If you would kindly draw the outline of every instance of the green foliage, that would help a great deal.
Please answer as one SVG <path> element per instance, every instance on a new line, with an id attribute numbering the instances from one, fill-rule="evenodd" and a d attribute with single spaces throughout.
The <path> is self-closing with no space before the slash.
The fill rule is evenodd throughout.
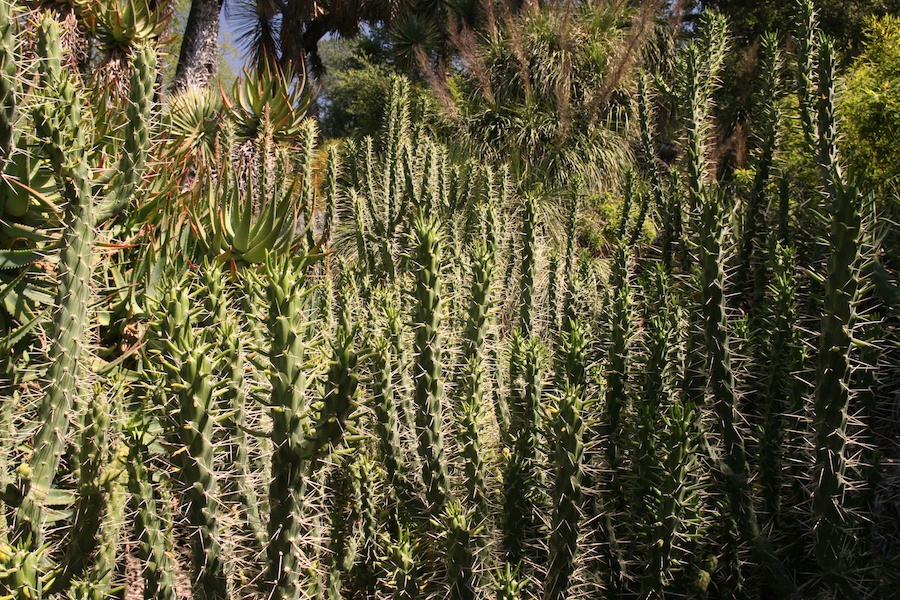
<path id="1" fill-rule="evenodd" d="M 882 19 L 872 19 L 867 22 L 865 42 L 861 53 L 845 76 L 845 88 L 839 109 L 843 117 L 842 127 L 846 140 L 845 146 L 848 159 L 857 170 L 864 173 L 879 187 L 884 186 L 886 193 L 898 176 L 897 166 L 900 162 L 900 120 L 900 49 L 900 17 L 886 17 Z"/>

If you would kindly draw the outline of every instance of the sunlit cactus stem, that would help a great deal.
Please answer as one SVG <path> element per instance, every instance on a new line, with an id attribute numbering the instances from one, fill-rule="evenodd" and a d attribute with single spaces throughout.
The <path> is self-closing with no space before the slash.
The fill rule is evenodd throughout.
<path id="1" fill-rule="evenodd" d="M 16 24 L 9 0 L 0 0 L 0 170 L 4 167 L 12 152 L 15 147 L 19 133 L 16 127 L 20 89 L 16 59 Z"/>
<path id="2" fill-rule="evenodd" d="M 165 531 L 159 515 L 156 496 L 147 474 L 145 466 L 148 456 L 141 434 L 135 431 L 131 439 L 127 465 L 128 469 L 128 486 L 131 496 L 131 507 L 134 512 L 134 533 L 137 540 L 137 555 L 143 566 L 143 599 L 148 600 L 176 600 L 174 557 L 169 553 L 165 539 Z"/>
<path id="3" fill-rule="evenodd" d="M 736 283 L 745 296 L 745 302 L 753 298 L 749 305 L 752 308 L 760 305 L 765 291 L 765 253 L 767 249 L 764 213 L 766 202 L 766 188 L 768 184 L 777 141 L 779 116 L 778 99 L 780 81 L 779 74 L 781 63 L 777 38 L 773 35 L 764 35 L 761 42 L 761 59 L 760 63 L 761 81 L 760 116 L 759 121 L 761 141 L 760 153 L 756 166 L 756 170 L 744 218 L 743 232 L 740 251 L 740 260 Z"/>
<path id="4" fill-rule="evenodd" d="M 477 356 L 470 359 L 465 367 L 464 390 L 464 399 L 460 407 L 460 439 L 464 464 L 467 502 L 474 507 L 472 519 L 477 526 L 488 517 L 488 490 L 486 482 L 487 469 L 484 457 L 487 448 L 484 431 L 485 424 L 483 378 L 483 368 L 481 359 Z"/>
<path id="5" fill-rule="evenodd" d="M 473 600 L 478 597 L 477 593 L 476 558 L 474 550 L 476 546 L 473 539 L 475 532 L 468 514 L 459 501 L 452 501 L 446 506 L 443 516 L 443 531 L 450 588 L 449 599 L 454 600 Z"/>
<path id="6" fill-rule="evenodd" d="M 69 537 L 68 545 L 60 573 L 54 579 L 53 588 L 57 590 L 65 589 L 73 578 L 78 578 L 83 574 L 96 549 L 98 532 L 105 512 L 106 499 L 100 477 L 106 458 L 110 422 L 109 407 L 100 390 L 95 390 L 95 396 L 84 416 L 85 426 L 81 435 L 81 444 L 79 450 L 78 495 L 75 507 L 74 521 Z"/>
<path id="7" fill-rule="evenodd" d="M 34 453 L 29 463 L 29 487 L 16 513 L 13 538 L 25 548 L 39 548 L 43 543 L 43 506 L 55 478 L 69 426 L 69 417 L 80 389 L 80 372 L 86 328 L 90 318 L 89 300 L 92 272 L 92 248 L 95 235 L 90 174 L 80 101 L 73 82 L 62 78 L 59 61 L 59 30 L 56 22 L 46 18 L 41 24 L 38 33 L 38 49 L 44 59 L 40 61 L 42 82 L 58 90 L 60 103 L 58 107 L 43 103 L 35 106 L 33 117 L 45 153 L 60 183 L 60 192 L 65 203 L 64 227 L 57 273 L 57 290 L 53 323 L 48 354 L 50 367 L 46 375 L 46 392 L 38 407 L 38 420 L 42 424 L 33 442 Z"/>
<path id="8" fill-rule="evenodd" d="M 393 382 L 393 359 L 390 348 L 390 342 L 384 338 L 374 344 L 372 355 L 373 365 L 372 364 L 371 392 L 376 420 L 375 426 L 379 442 L 379 448 L 385 468 L 388 482 L 392 494 L 403 494 L 406 490 L 404 467 L 404 452 L 400 430 L 400 419 L 398 414 Z"/>
<path id="9" fill-rule="evenodd" d="M 305 297 L 302 287 L 304 280 L 300 270 L 302 265 L 295 265 L 291 259 L 278 260 L 271 256 L 267 262 L 266 290 L 269 307 L 267 326 L 270 338 L 269 359 L 270 366 L 272 439 L 273 448 L 271 481 L 269 485 L 269 521 L 268 526 L 269 544 L 267 548 L 268 578 L 273 599 L 297 599 L 301 592 L 299 583 L 300 567 L 301 499 L 305 489 L 303 474 L 306 463 L 299 456 L 308 429 L 307 400 Z"/>
<path id="10" fill-rule="evenodd" d="M 519 298 L 519 328 L 524 333 L 531 333 L 534 289 L 535 281 L 536 224 L 536 213 L 535 198 L 530 195 L 525 195 L 523 202 L 521 241 L 521 249 L 522 253 L 521 264 Z"/>
<path id="11" fill-rule="evenodd" d="M 126 112 L 127 116 L 122 152 L 116 170 L 116 177 L 112 180 L 108 193 L 97 209 L 97 220 L 101 221 L 115 214 L 128 204 L 139 184 L 150 149 L 151 115 L 157 75 L 157 57 L 152 45 L 146 44 L 136 49 L 133 61 L 134 73 L 131 79 L 131 89 Z"/>
<path id="12" fill-rule="evenodd" d="M 438 335 L 441 319 L 441 273 L 440 234 L 436 223 L 420 217 L 415 226 L 417 268 L 416 275 L 415 345 L 416 359 L 414 375 L 418 452 L 422 460 L 423 477 L 427 490 L 427 497 L 434 514 L 439 514 L 448 499 L 447 468 L 443 444 L 443 433 L 441 405 L 443 398 L 441 379 L 441 355 Z"/>
<path id="13" fill-rule="evenodd" d="M 174 390 L 177 403 L 164 406 L 173 421 L 172 438 L 177 438 L 182 449 L 177 455 L 181 483 L 186 487 L 185 496 L 187 519 L 193 528 L 192 539 L 193 582 L 196 592 L 207 600 L 224 600 L 228 594 L 219 538 L 218 485 L 215 469 L 212 434 L 214 418 L 211 346 L 198 339 L 192 327 L 191 303 L 183 284 L 175 284 L 163 299 L 162 312 L 159 328 L 169 386 Z"/>

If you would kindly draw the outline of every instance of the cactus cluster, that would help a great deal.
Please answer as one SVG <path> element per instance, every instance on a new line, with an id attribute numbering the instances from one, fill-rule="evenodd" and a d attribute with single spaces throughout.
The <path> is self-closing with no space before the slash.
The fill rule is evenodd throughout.
<path id="1" fill-rule="evenodd" d="M 18 50 L 23 12 L 0 0 L 0 276 L 0 502 L 0 598 L 106 598 L 121 593 L 149 598 L 525 598 L 891 597 L 898 538 L 878 520 L 881 499 L 895 492 L 880 465 L 896 458 L 867 424 L 885 405 L 887 361 L 881 354 L 880 302 L 869 281 L 879 247 L 861 186 L 843 167 L 835 102 L 834 45 L 819 34 L 812 3 L 798 0 L 799 32 L 792 57 L 773 35 L 762 40 L 752 178 L 741 188 L 715 163 L 713 102 L 727 51 L 726 21 L 706 16 L 675 54 L 675 83 L 642 73 L 637 81 L 638 161 L 612 194 L 622 207 L 613 244 L 583 253 L 582 213 L 594 199 L 576 177 L 553 192 L 509 178 L 508 169 L 458 157 L 413 120 L 408 82 L 394 81 L 380 136 L 320 148 L 314 123 L 303 118 L 308 89 L 285 81 L 273 63 L 241 82 L 226 107 L 185 94 L 171 103 L 181 114 L 157 115 L 155 52 L 144 41 L 128 51 L 132 67 L 126 95 L 85 87 L 61 49 L 56 20 L 36 20 L 34 57 Z M 783 162 L 785 96 L 795 93 L 811 177 L 794 179 Z M 654 158 L 655 131 L 674 127 L 680 158 L 668 165 Z M 116 106 L 117 122 L 104 124 L 98 107 Z M 788 90 L 783 64 L 797 67 L 796 84 Z"/>

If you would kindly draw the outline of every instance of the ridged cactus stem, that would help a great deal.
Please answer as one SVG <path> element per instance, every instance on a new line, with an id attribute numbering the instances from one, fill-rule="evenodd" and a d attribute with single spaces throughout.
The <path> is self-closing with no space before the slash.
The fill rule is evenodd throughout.
<path id="1" fill-rule="evenodd" d="M 734 374 L 731 364 L 732 357 L 729 345 L 724 287 L 724 272 L 721 256 L 722 227 L 720 217 L 720 198 L 709 198 L 703 203 L 702 212 L 700 255 L 701 281 L 704 331 L 714 405 L 721 432 L 724 454 L 720 468 L 723 486 L 728 496 L 732 515 L 743 539 L 751 546 L 771 585 L 771 591 L 776 597 L 785 598 L 794 594 L 794 585 L 774 553 L 769 542 L 760 531 L 750 486 L 747 461 L 743 437 L 738 426 L 739 420 Z"/>
<path id="2" fill-rule="evenodd" d="M 823 309 L 816 380 L 814 413 L 816 467 L 814 476 L 815 488 L 813 496 L 814 542 L 815 555 L 823 572 L 837 591 L 846 581 L 851 534 L 848 530 L 843 502 L 846 488 L 846 455 L 848 407 L 851 399 L 851 367 L 850 356 L 856 319 L 855 306 L 859 285 L 860 242 L 862 223 L 859 208 L 862 199 L 855 186 L 845 181 L 841 174 L 839 157 L 835 146 L 836 128 L 834 120 L 833 49 L 830 42 L 822 42 L 819 70 L 819 160 L 831 205 L 830 254 L 823 301 Z"/>
<path id="3" fill-rule="evenodd" d="M 340 170 L 340 155 L 336 145 L 328 149 L 325 185 L 325 199 L 323 233 L 323 237 L 322 241 L 323 247 L 328 248 L 330 240 L 331 234 L 339 225 L 338 218 L 337 205 L 339 200 L 338 181 Z"/>
<path id="4" fill-rule="evenodd" d="M 122 151 L 116 170 L 117 178 L 113 179 L 107 196 L 97 209 L 97 221 L 101 221 L 117 213 L 129 203 L 140 181 L 150 148 L 151 115 L 157 74 L 157 60 L 156 53 L 152 46 L 147 44 L 136 49 L 133 60 L 134 72 L 131 81 L 130 97 L 126 112 L 127 116 Z"/>
<path id="5" fill-rule="evenodd" d="M 359 374 L 357 370 L 359 359 L 354 347 L 355 329 L 351 329 L 349 312 L 346 305 L 332 344 L 333 357 L 330 363 L 326 381 L 325 395 L 320 406 L 316 420 L 299 451 L 298 459 L 305 460 L 319 459 L 332 451 L 342 440 L 347 422 L 353 415 L 357 407 L 356 399 L 359 383 Z"/>
<path id="6" fill-rule="evenodd" d="M 78 578 L 83 574 L 97 547 L 97 536 L 105 511 L 106 499 L 100 479 L 101 469 L 106 458 L 110 420 L 108 404 L 102 394 L 95 392 L 95 396 L 84 416 L 85 426 L 81 434 L 81 444 L 79 450 L 78 496 L 76 500 L 74 520 L 61 570 L 53 582 L 53 588 L 57 590 L 65 589 L 73 578 Z"/>
<path id="7" fill-rule="evenodd" d="M 375 426 L 379 442 L 379 447 L 391 492 L 403 497 L 406 490 L 406 484 L 404 476 L 404 452 L 400 430 L 400 420 L 398 414 L 393 382 L 393 360 L 389 341 L 381 340 L 375 344 L 372 354 L 373 370 L 371 381 L 371 393 L 376 420 Z"/>
<path id="8" fill-rule="evenodd" d="M 473 509 L 472 521 L 477 525 L 482 523 L 488 517 L 488 491 L 486 482 L 487 470 L 484 458 L 487 448 L 484 431 L 485 421 L 482 359 L 476 356 L 468 360 L 464 381 L 464 399 L 461 405 L 459 421 L 460 429 L 460 444 L 463 456 L 466 487 L 466 500 Z"/>
<path id="9" fill-rule="evenodd" d="M 397 539 L 389 544 L 386 561 L 393 590 L 392 600 L 418 600 L 420 593 L 418 578 L 418 572 L 409 531 L 401 527 L 398 532 Z"/>
<path id="10" fill-rule="evenodd" d="M 779 531 L 778 523 L 782 512 L 782 483 L 785 470 L 783 460 L 785 449 L 784 438 L 789 424 L 798 429 L 799 412 L 802 404 L 802 396 L 796 373 L 802 369 L 802 345 L 796 323 L 796 290 L 794 262 L 794 252 L 777 244 L 773 252 L 773 273 L 770 287 L 771 299 L 765 328 L 768 333 L 767 344 L 769 351 L 766 356 L 769 367 L 764 390 L 764 417 L 760 439 L 760 479 L 767 521 L 774 525 L 773 531 Z"/>
<path id="11" fill-rule="evenodd" d="M 346 467 L 338 463 L 330 474 L 328 484 L 330 503 L 329 564 L 329 570 L 325 596 L 330 600 L 340 600 L 342 596 L 341 592 L 344 579 L 351 569 L 355 554 L 355 549 L 351 543 L 352 533 L 354 522 L 349 514 L 352 501 L 349 477 Z"/>
<path id="12" fill-rule="evenodd" d="M 798 18 L 799 27 L 796 35 L 797 75 L 797 90 L 799 109 L 804 137 L 809 147 L 814 149 L 816 142 L 818 125 L 816 117 L 815 102 L 816 75 L 814 66 L 820 40 L 819 35 L 818 19 L 813 0 L 797 0 Z"/>
<path id="13" fill-rule="evenodd" d="M 448 500 L 447 467 L 443 444 L 443 426 L 441 412 L 443 393 L 441 383 L 441 352 L 438 338 L 441 319 L 441 271 L 440 236 L 437 224 L 419 217 L 415 227 L 417 267 L 416 278 L 415 343 L 416 360 L 414 376 L 418 449 L 423 465 L 423 477 L 427 490 L 427 496 L 433 514 L 439 514 Z"/>
<path id="14" fill-rule="evenodd" d="M 658 501 L 654 508 L 649 534 L 647 562 L 642 579 L 641 598 L 665 598 L 665 586 L 671 575 L 673 565 L 672 556 L 684 535 L 688 533 L 688 510 L 696 493 L 696 478 L 690 474 L 697 469 L 697 408 L 675 401 L 667 409 L 662 421 L 665 430 L 662 467 L 658 483 L 658 492 L 652 494 Z"/>
<path id="15" fill-rule="evenodd" d="M 567 242 L 563 276 L 565 286 L 562 292 L 562 332 L 568 331 L 570 321 L 575 318 L 575 308 L 574 304 L 575 292 L 576 246 L 577 241 L 576 232 L 579 203 L 579 191 L 573 186 L 566 223 L 566 238 Z"/>
<path id="16" fill-rule="evenodd" d="M 218 495 L 218 484 L 215 472 L 212 434 L 214 418 L 211 347 L 197 339 L 191 326 L 190 301 L 185 290 L 176 287 L 167 296 L 164 307 L 165 313 L 161 321 L 160 330 L 164 337 L 164 361 L 170 386 L 176 393 L 178 406 L 167 406 L 166 410 L 174 417 L 172 437 L 177 438 L 181 448 L 177 455 L 181 482 L 186 487 L 185 496 L 187 519 L 193 529 L 191 542 L 192 546 L 193 582 L 196 592 L 208 600 L 224 600 L 228 594 L 219 540 Z"/>
<path id="17" fill-rule="evenodd" d="M 137 554 L 143 565 L 143 596 L 145 600 L 175 600 L 176 596 L 174 562 L 168 551 L 165 539 L 165 533 L 157 509 L 157 502 L 154 490 L 149 480 L 144 466 L 147 459 L 147 454 L 143 444 L 138 438 L 131 442 L 128 464 L 129 488 L 134 519 L 134 534 L 137 540 Z"/>
<path id="18" fill-rule="evenodd" d="M 0 0 L 0 169 L 4 168 L 6 162 L 10 157 L 13 150 L 16 146 L 18 135 L 16 124 L 20 91 L 16 61 L 16 44 L 15 35 L 17 27 L 12 8 L 8 0 Z"/>
<path id="19" fill-rule="evenodd" d="M 581 516 L 582 494 L 582 475 L 584 424 L 581 416 L 583 389 L 567 387 L 558 400 L 554 426 L 556 444 L 554 453 L 555 479 L 552 495 L 553 509 L 549 546 L 550 556 L 544 588 L 544 600 L 564 600 L 567 596 L 574 568 Z"/>
<path id="20" fill-rule="evenodd" d="M 378 579 L 376 568 L 378 531 L 379 523 L 377 519 L 379 506 L 375 492 L 375 462 L 368 457 L 361 455 L 350 467 L 351 480 L 353 489 L 353 513 L 360 523 L 360 535 L 354 549 L 355 561 L 351 575 L 353 589 L 369 597 L 375 596 Z"/>
<path id="21" fill-rule="evenodd" d="M 273 445 L 271 481 L 269 487 L 269 544 L 267 548 L 268 574 L 272 597 L 277 600 L 286 599 L 293 600 L 300 597 L 301 591 L 299 584 L 300 566 L 302 560 L 300 547 L 301 521 L 301 501 L 305 488 L 303 473 L 306 462 L 298 458 L 309 426 L 308 422 L 305 323 L 305 297 L 302 287 L 304 279 L 290 259 L 285 259 L 279 263 L 273 258 L 267 268 L 267 282 L 266 289 L 269 305 L 268 328 L 270 339 L 269 353 L 271 394 L 270 411 L 272 422 L 271 440 Z"/>
<path id="22" fill-rule="evenodd" d="M 449 596 L 450 600 L 473 600 L 478 597 L 477 592 L 476 562 L 474 536 L 474 530 L 467 512 L 459 501 L 454 500 L 447 505 L 443 516 L 443 520 L 448 578 L 450 586 Z"/>
<path id="23" fill-rule="evenodd" d="M 246 424 L 246 396 L 244 390 L 244 364 L 245 344 L 244 337 L 230 321 L 221 322 L 218 330 L 225 348 L 221 358 L 221 377 L 225 387 L 218 400 L 224 414 L 229 415 L 223 422 L 226 438 L 227 464 L 233 465 L 234 471 L 223 483 L 224 487 L 242 507 L 249 531 L 261 548 L 265 546 L 267 540 L 259 507 L 259 499 L 252 483 L 253 470 L 248 452 L 249 441 L 245 430 Z"/>
<path id="24" fill-rule="evenodd" d="M 628 252 L 624 243 L 620 243 L 616 249 L 613 270 L 610 282 L 611 287 L 610 318 L 611 325 L 610 342 L 607 358 L 606 381 L 606 425 L 608 429 L 607 442 L 607 461 L 614 477 L 621 457 L 622 443 L 621 439 L 622 431 L 621 423 L 623 414 L 628 410 L 629 402 L 627 393 L 629 350 L 632 334 L 632 304 L 629 275 Z"/>
<path id="25" fill-rule="evenodd" d="M 519 328 L 524 333 L 530 333 L 532 326 L 532 317 L 535 276 L 536 228 L 536 209 L 534 197 L 526 194 L 523 200 L 523 205 L 521 239 L 521 246 L 522 250 L 519 295 Z"/>
<path id="26" fill-rule="evenodd" d="M 51 89 L 58 89 L 60 101 L 58 108 L 41 103 L 34 110 L 35 125 L 44 150 L 60 184 L 60 192 L 65 202 L 64 228 L 57 274 L 57 290 L 50 348 L 48 354 L 50 367 L 46 375 L 47 390 L 38 407 L 38 419 L 42 424 L 33 442 L 34 451 L 23 479 L 27 489 L 16 514 L 13 537 L 22 547 L 35 549 L 43 544 L 43 506 L 56 475 L 69 427 L 69 417 L 81 387 L 79 373 L 82 361 L 84 338 L 89 320 L 89 298 L 92 274 L 92 251 L 95 234 L 90 172 L 80 102 L 72 81 L 61 79 L 59 72 L 59 29 L 54 21 L 47 19 L 41 23 L 39 31 L 39 49 L 47 48 L 46 60 L 41 61 L 42 78 L 53 84 Z"/>
<path id="27" fill-rule="evenodd" d="M 766 191 L 770 176 L 778 134 L 779 110 L 778 105 L 780 61 L 777 36 L 771 35 L 762 36 L 760 68 L 761 76 L 760 113 L 759 124 L 761 131 L 761 145 L 753 183 L 747 203 L 742 235 L 740 254 L 741 258 L 737 276 L 737 285 L 745 296 L 745 301 L 752 299 L 748 304 L 752 307 L 761 305 L 765 289 L 765 253 L 767 249 L 764 214 Z"/>
<path id="28" fill-rule="evenodd" d="M 470 298 L 465 333 L 463 340 L 463 358 L 466 362 L 482 352 L 488 328 L 488 318 L 492 304 L 491 293 L 491 287 L 494 262 L 493 252 L 489 244 L 479 244 L 475 250 L 472 264 Z"/>

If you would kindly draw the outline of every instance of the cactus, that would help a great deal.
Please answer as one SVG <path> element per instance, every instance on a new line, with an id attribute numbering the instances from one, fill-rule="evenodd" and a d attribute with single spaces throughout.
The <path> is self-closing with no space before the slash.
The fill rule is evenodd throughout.
<path id="1" fill-rule="evenodd" d="M 317 459 L 326 454 L 341 441 L 348 421 L 356 409 L 356 398 L 359 381 L 357 369 L 359 358 L 354 348 L 355 329 L 350 328 L 346 305 L 332 344 L 333 358 L 328 370 L 325 395 L 321 403 L 315 423 L 298 451 L 296 459 L 309 460 Z"/>
<path id="2" fill-rule="evenodd" d="M 850 381 L 851 373 L 850 352 L 855 321 L 855 303 L 859 285 L 857 272 L 860 252 L 861 218 L 859 212 L 860 196 L 855 186 L 844 179 L 836 146 L 836 128 L 834 117 L 834 49 L 828 40 L 821 42 L 819 61 L 818 156 L 831 211 L 830 253 L 825 289 L 816 380 L 814 414 L 815 442 L 815 466 L 813 505 L 815 556 L 823 572 L 834 586 L 848 593 L 846 576 L 849 537 L 842 502 L 846 486 L 846 447 L 848 408 L 851 396 Z"/>
<path id="3" fill-rule="evenodd" d="M 770 579 L 773 593 L 780 597 L 790 597 L 794 592 L 794 585 L 774 553 L 769 542 L 760 531 L 749 483 L 747 459 L 742 435 L 738 427 L 739 417 L 737 410 L 735 380 L 731 364 L 732 359 L 726 325 L 724 286 L 724 272 L 721 259 L 721 244 L 720 199 L 714 197 L 705 200 L 702 206 L 700 257 L 701 272 L 700 287 L 702 295 L 703 319 L 706 348 L 710 363 L 710 379 L 715 408 L 724 446 L 724 456 L 719 467 L 723 485 L 728 496 L 731 512 L 741 536 L 752 548 L 756 557 Z"/>
<path id="4" fill-rule="evenodd" d="M 182 284 L 175 283 L 162 301 L 163 316 L 159 320 L 158 329 L 169 386 L 176 392 L 177 404 L 162 407 L 172 417 L 171 436 L 181 446 L 177 456 L 180 467 L 179 476 L 184 487 L 188 521 L 195 529 L 192 535 L 192 553 L 195 589 L 205 598 L 212 600 L 224 599 L 228 594 L 219 538 L 219 519 L 217 515 L 218 484 L 214 466 L 214 455 L 212 433 L 215 416 L 213 402 L 211 346 L 193 332 L 190 300 Z"/>
<path id="5" fill-rule="evenodd" d="M 78 495 L 75 506 L 74 520 L 61 571 L 54 579 L 53 589 L 58 590 L 65 589 L 73 578 L 78 578 L 83 574 L 97 547 L 97 537 L 107 500 L 100 480 L 101 470 L 108 448 L 108 432 L 110 424 L 109 408 L 100 391 L 96 390 L 89 409 L 84 414 L 84 427 L 82 431 L 79 452 Z"/>
<path id="6" fill-rule="evenodd" d="M 300 593 L 298 578 L 300 570 L 301 558 L 299 549 L 301 500 L 305 489 L 303 474 L 304 462 L 299 458 L 309 428 L 307 398 L 307 376 L 305 368 L 307 345 L 304 335 L 305 326 L 302 263 L 298 265 L 291 259 L 276 260 L 270 257 L 267 266 L 266 290 L 269 307 L 267 326 L 271 344 L 269 350 L 271 397 L 272 478 L 269 487 L 269 521 L 268 526 L 269 544 L 267 548 L 268 578 L 274 599 L 296 599 Z"/>
<path id="7" fill-rule="evenodd" d="M 448 500 L 447 468 L 443 445 L 443 431 L 441 411 L 442 392 L 441 381 L 441 357 L 438 335 L 441 317 L 441 271 L 440 236 L 436 222 L 419 217 L 415 225 L 417 270 L 416 275 L 415 350 L 416 361 L 414 374 L 418 452 L 423 464 L 423 478 L 426 486 L 427 496 L 433 514 L 439 514 Z"/>
<path id="8" fill-rule="evenodd" d="M 157 509 L 156 497 L 145 468 L 147 457 L 146 445 L 149 441 L 142 430 L 143 426 L 138 418 L 129 430 L 128 487 L 131 494 L 131 504 L 135 514 L 134 521 L 135 536 L 137 540 L 137 554 L 143 565 L 144 599 L 174 600 L 176 596 L 174 576 L 174 565 L 165 541 L 163 528 Z"/>
<path id="9" fill-rule="evenodd" d="M 392 599 L 397 600 L 415 600 L 419 598 L 420 589 L 418 579 L 418 571 L 413 552 L 413 547 L 408 530 L 400 528 L 397 534 L 397 538 L 388 544 L 385 568 L 389 575 L 392 592 Z"/>
<path id="10" fill-rule="evenodd" d="M 779 73 L 781 65 L 777 38 L 771 34 L 762 37 L 760 68 L 761 77 L 760 108 L 761 145 L 754 178 L 744 217 L 737 285 L 747 299 L 752 298 L 751 306 L 759 306 L 765 291 L 764 274 L 766 249 L 763 212 L 765 207 L 766 187 L 768 183 L 777 141 L 779 118 L 778 98 L 779 92 Z"/>
<path id="11" fill-rule="evenodd" d="M 581 416 L 583 391 L 579 388 L 567 387 L 558 399 L 554 430 L 556 443 L 554 452 L 555 480 L 552 496 L 553 512 L 551 521 L 550 554 L 544 590 L 544 600 L 561 600 L 566 599 L 574 566 L 574 559 L 577 546 L 581 515 L 582 493 L 581 487 L 582 473 L 584 424 Z"/>
<path id="12" fill-rule="evenodd" d="M 326 588 L 326 597 L 330 600 L 340 600 L 343 580 L 352 567 L 355 559 L 355 548 L 351 541 L 353 527 L 354 523 L 348 514 L 352 500 L 348 470 L 344 464 L 337 464 L 329 476 L 328 489 L 330 493 L 330 519 L 329 552 L 330 568 Z"/>
<path id="13" fill-rule="evenodd" d="M 69 425 L 68 419 L 79 392 L 80 371 L 88 319 L 88 301 L 92 276 L 94 228 L 93 197 L 80 98 L 73 83 L 61 75 L 58 24 L 48 18 L 39 25 L 38 52 L 44 59 L 40 62 L 42 84 L 48 89 L 58 89 L 60 104 L 59 110 L 45 103 L 36 105 L 33 117 L 46 154 L 61 186 L 61 193 L 66 203 L 62 246 L 57 274 L 56 308 L 49 352 L 50 367 L 46 375 L 47 391 L 38 409 L 39 420 L 42 424 L 33 442 L 34 452 L 29 464 L 30 475 L 27 489 L 16 514 L 14 528 L 14 541 L 24 548 L 36 549 L 43 545 L 43 507 L 55 477 Z"/>
<path id="14" fill-rule="evenodd" d="M 475 544 L 473 539 L 476 531 L 471 524 L 470 516 L 459 501 L 455 500 L 445 506 L 442 522 L 449 584 L 450 584 L 449 597 L 453 600 L 473 600 L 477 597 L 476 557 L 474 551 Z"/>
<path id="15" fill-rule="evenodd" d="M 18 134 L 16 126 L 21 91 L 17 76 L 17 66 L 15 57 L 16 43 L 15 37 L 17 26 L 8 0 L 1 0 L 0 5 L 0 171 L 4 168 L 17 144 Z"/>
<path id="16" fill-rule="evenodd" d="M 486 481 L 488 471 L 483 457 L 487 447 L 485 436 L 484 394 L 482 387 L 482 360 L 478 357 L 473 357 L 467 364 L 464 382 L 464 399 L 460 407 L 459 416 L 461 454 L 464 460 L 464 467 L 466 487 L 466 500 L 474 509 L 472 519 L 476 525 L 480 524 L 488 517 L 488 491 Z"/>
<path id="17" fill-rule="evenodd" d="M 519 294 L 519 317 L 518 326 L 523 333 L 530 333 L 532 329 L 532 316 L 534 291 L 536 239 L 536 210 L 534 197 L 526 194 L 523 200 L 523 206 L 521 240 L 521 251 L 522 249 Z"/>
<path id="18" fill-rule="evenodd" d="M 155 50 L 150 45 L 144 44 L 134 50 L 134 73 L 131 79 L 129 102 L 127 106 L 127 118 L 124 135 L 122 153 L 115 171 L 115 177 L 111 183 L 107 194 L 96 210 L 96 217 L 98 222 L 117 214 L 131 201 L 145 167 L 150 149 L 150 126 L 157 71 L 157 59 Z"/>
<path id="19" fill-rule="evenodd" d="M 372 360 L 373 360 L 371 386 L 371 392 L 376 420 L 376 433 L 378 437 L 380 453 L 386 470 L 387 480 L 392 493 L 400 493 L 401 497 L 406 490 L 405 477 L 404 452 L 400 430 L 400 425 L 393 385 L 393 364 L 389 341 L 383 338 L 373 343 Z"/>

